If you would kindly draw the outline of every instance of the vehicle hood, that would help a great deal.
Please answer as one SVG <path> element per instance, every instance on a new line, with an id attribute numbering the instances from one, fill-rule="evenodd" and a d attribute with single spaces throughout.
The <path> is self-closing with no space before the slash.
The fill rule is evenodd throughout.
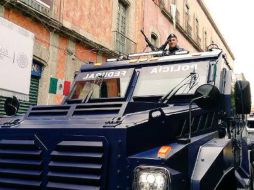
<path id="1" fill-rule="evenodd" d="M 164 104 L 154 103 L 117 102 L 115 103 L 99 104 L 68 105 L 48 106 L 37 106 L 31 107 L 27 114 L 21 119 L 19 125 L 16 121 L 14 127 L 27 128 L 107 128 L 111 127 L 116 128 L 125 128 L 130 127 L 137 124 L 146 122 L 153 117 L 153 113 L 158 112 L 164 115 L 176 114 L 180 112 L 186 112 L 189 108 L 186 106 L 169 106 Z"/>

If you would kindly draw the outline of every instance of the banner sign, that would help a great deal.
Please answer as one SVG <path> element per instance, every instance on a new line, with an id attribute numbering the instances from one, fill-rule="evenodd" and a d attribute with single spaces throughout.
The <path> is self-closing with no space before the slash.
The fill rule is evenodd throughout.
<path id="1" fill-rule="evenodd" d="M 0 69 L 0 95 L 10 97 L 15 96 L 19 99 L 24 100 L 29 100 L 29 94 L 32 62 L 33 56 L 34 34 L 28 31 L 21 27 L 16 25 L 1 17 L 0 18 Z"/>

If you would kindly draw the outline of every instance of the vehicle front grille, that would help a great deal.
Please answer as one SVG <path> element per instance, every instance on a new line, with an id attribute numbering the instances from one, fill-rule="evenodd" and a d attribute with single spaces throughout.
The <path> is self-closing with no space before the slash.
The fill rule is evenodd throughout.
<path id="1" fill-rule="evenodd" d="M 2 139 L 0 142 L 0 189 L 17 189 L 17 190 L 21 189 L 32 190 L 41 189 L 42 178 L 43 166 L 41 157 L 42 151 L 34 144 L 34 140 L 18 140 Z"/>
<path id="2" fill-rule="evenodd" d="M 73 113 L 73 116 L 90 115 L 94 115 L 94 114 L 98 115 L 103 114 L 118 114 L 121 108 L 122 104 L 123 103 L 108 103 L 106 104 L 90 104 L 78 105 L 76 108 Z"/>
<path id="3" fill-rule="evenodd" d="M 55 149 L 50 154 L 51 158 L 49 165 L 47 189 L 76 190 L 97 190 L 102 189 L 104 180 L 102 179 L 104 167 L 104 155 L 105 151 L 104 146 L 102 141 L 70 141 L 66 140 L 61 142 L 57 144 Z"/>
<path id="4" fill-rule="evenodd" d="M 27 117 L 29 118 L 41 116 L 47 117 L 62 116 L 66 116 L 70 108 L 70 106 L 35 106 L 31 108 L 30 112 L 29 112 Z"/>
<path id="5" fill-rule="evenodd" d="M 102 115 L 113 115 L 118 114 L 122 107 L 123 103 L 121 102 L 112 102 L 108 103 L 87 103 L 79 105 L 66 105 L 46 106 L 33 106 L 29 111 L 26 116 L 26 119 L 31 120 L 39 118 L 48 118 L 52 119 L 53 118 L 66 119 L 66 117 L 83 117 L 89 115 L 97 115 L 95 116 Z"/>

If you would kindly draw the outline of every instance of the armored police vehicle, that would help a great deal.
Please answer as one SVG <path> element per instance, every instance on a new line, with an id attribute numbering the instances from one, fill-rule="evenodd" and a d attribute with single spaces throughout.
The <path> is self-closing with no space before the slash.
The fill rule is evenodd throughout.
<path id="1" fill-rule="evenodd" d="M 148 190 L 190 189 L 195 190 L 251 188 L 250 151 L 237 145 L 242 143 L 237 137 L 237 133 L 233 133 L 235 119 L 230 117 L 231 71 L 222 51 L 217 48 L 207 52 L 187 54 L 181 53 L 177 55 L 163 56 L 163 52 L 155 52 L 130 55 L 127 59 L 117 60 L 113 59 L 104 64 L 87 64 L 81 67 L 80 71 L 75 78 L 70 95 L 64 99 L 61 105 L 37 106 L 31 107 L 24 118 L 3 124 L 0 129 L 0 189 L 82 190 L 115 190 L 119 189 Z M 242 95 L 246 93 L 240 81 L 235 93 Z M 235 103 L 241 107 L 247 104 L 243 98 Z"/>

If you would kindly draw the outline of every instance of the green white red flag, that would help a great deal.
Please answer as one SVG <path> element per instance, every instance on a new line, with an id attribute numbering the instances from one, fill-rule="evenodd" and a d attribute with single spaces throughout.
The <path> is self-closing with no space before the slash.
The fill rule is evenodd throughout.
<path id="1" fill-rule="evenodd" d="M 70 90 L 70 83 L 71 85 L 70 81 L 65 81 L 61 79 L 57 79 L 57 78 L 52 77 L 50 78 L 49 93 L 63 95 L 67 96 L 69 94 Z"/>

